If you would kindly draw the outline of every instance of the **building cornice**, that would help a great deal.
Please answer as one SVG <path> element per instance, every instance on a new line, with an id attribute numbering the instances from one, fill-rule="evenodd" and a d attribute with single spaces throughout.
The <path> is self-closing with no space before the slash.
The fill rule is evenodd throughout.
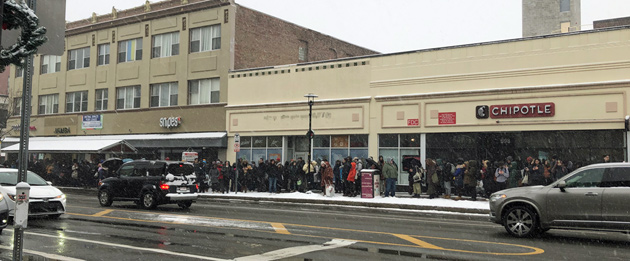
<path id="1" fill-rule="evenodd" d="M 270 103 L 252 104 L 234 105 L 230 105 L 226 106 L 227 110 L 234 109 L 256 109 L 265 108 L 284 107 L 288 107 L 301 106 L 308 105 L 308 102 L 306 100 L 302 101 L 284 102 Z M 367 102 L 371 101 L 372 97 L 370 96 L 366 96 L 362 97 L 347 98 L 337 99 L 325 99 L 315 100 L 315 104 L 322 105 L 349 104 L 352 103 L 360 103 Z"/>

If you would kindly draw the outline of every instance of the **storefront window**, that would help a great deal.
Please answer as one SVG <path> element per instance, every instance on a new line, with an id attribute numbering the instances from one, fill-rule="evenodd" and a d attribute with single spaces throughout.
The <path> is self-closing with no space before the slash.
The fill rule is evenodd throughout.
<path id="1" fill-rule="evenodd" d="M 257 163 L 258 159 L 262 158 L 263 160 L 267 160 L 267 156 L 266 149 L 252 149 L 252 159 L 254 159 Z"/>
<path id="2" fill-rule="evenodd" d="M 350 149 L 350 155 L 352 155 L 352 157 L 357 157 L 360 159 L 365 159 L 369 157 L 368 151 L 367 147 L 366 149 Z"/>
<path id="3" fill-rule="evenodd" d="M 236 153 L 236 158 L 239 159 L 250 161 L 251 161 L 251 149 L 241 149 L 240 151 Z"/>
<path id="4" fill-rule="evenodd" d="M 398 147 L 398 135 L 396 134 L 382 134 L 380 135 L 379 136 L 379 148 L 382 147 Z"/>
<path id="5" fill-rule="evenodd" d="M 329 156 L 330 151 L 331 150 L 327 148 L 325 149 L 314 149 L 313 152 L 313 159 L 317 161 L 330 159 L 330 154 Z"/>
<path id="6" fill-rule="evenodd" d="M 326 148 L 330 147 L 330 136 L 326 135 L 318 135 L 320 136 L 315 136 L 313 139 L 313 147 L 326 147 Z"/>
<path id="7" fill-rule="evenodd" d="M 368 146 L 368 135 L 350 135 L 350 147 L 362 147 L 367 148 Z"/>
<path id="8" fill-rule="evenodd" d="M 386 162 L 388 158 L 392 158 L 398 167 L 399 174 L 397 184 L 402 185 L 408 185 L 407 172 L 413 161 L 420 162 L 420 134 L 381 134 L 379 137 L 379 155 L 383 157 Z"/>
<path id="9" fill-rule="evenodd" d="M 336 148 L 347 148 L 349 144 L 348 139 L 349 138 L 348 135 L 340 135 L 338 136 L 332 136 L 331 138 L 332 142 L 331 147 Z"/>
<path id="10" fill-rule="evenodd" d="M 267 159 L 270 160 L 272 159 L 277 161 L 277 163 L 282 160 L 282 150 L 280 149 L 268 149 L 267 151 L 267 155 L 268 155 Z M 281 160 L 278 160 L 279 159 Z"/>
<path id="11" fill-rule="evenodd" d="M 268 140 L 267 147 L 280 148 L 282 147 L 282 137 L 274 136 L 276 137 L 268 137 Z"/>
<path id="12" fill-rule="evenodd" d="M 348 150 L 346 149 L 331 149 L 331 155 L 332 161 L 334 161 L 338 160 L 343 161 L 343 158 L 348 157 Z"/>
<path id="13" fill-rule="evenodd" d="M 401 134 L 400 137 L 400 147 L 420 147 L 420 135 L 418 134 Z"/>

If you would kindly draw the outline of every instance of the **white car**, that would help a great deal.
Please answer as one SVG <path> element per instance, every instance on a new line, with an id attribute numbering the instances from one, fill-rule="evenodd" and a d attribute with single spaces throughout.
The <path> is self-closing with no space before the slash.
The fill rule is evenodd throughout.
<path id="1" fill-rule="evenodd" d="M 29 201 L 29 216 L 47 216 L 57 218 L 66 212 L 66 195 L 57 188 L 53 186 L 38 175 L 30 171 L 27 171 L 27 182 L 30 186 Z M 9 216 L 14 216 L 15 203 L 16 185 L 18 182 L 18 169 L 0 168 L 0 190 L 7 198 L 6 199 L 9 210 Z"/>

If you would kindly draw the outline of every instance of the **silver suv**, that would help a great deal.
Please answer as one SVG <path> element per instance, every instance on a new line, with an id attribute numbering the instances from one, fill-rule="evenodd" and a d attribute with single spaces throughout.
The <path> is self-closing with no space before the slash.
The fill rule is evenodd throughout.
<path id="1" fill-rule="evenodd" d="M 604 163 L 583 167 L 547 186 L 538 186 L 522 187 L 504 190 L 492 194 L 490 198 L 490 217 L 493 222 L 503 225 L 508 233 L 516 237 L 528 237 L 555 228 L 571 228 L 618 231 L 630 233 L 630 163 Z"/>

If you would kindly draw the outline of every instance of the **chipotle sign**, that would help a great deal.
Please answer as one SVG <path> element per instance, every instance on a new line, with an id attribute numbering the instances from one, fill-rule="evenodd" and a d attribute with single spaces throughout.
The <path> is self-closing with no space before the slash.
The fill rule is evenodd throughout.
<path id="1" fill-rule="evenodd" d="M 513 118 L 536 117 L 553 117 L 555 114 L 555 103 L 531 103 L 529 104 L 518 104 L 498 105 L 494 105 L 490 106 L 490 117 L 494 119 L 505 118 Z"/>

